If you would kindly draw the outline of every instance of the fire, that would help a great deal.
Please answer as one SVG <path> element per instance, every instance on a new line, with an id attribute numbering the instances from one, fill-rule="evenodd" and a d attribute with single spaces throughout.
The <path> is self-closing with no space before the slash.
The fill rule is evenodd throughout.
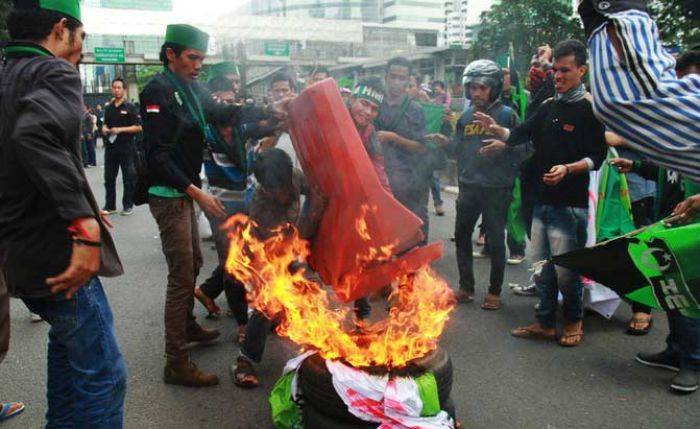
<path id="1" fill-rule="evenodd" d="M 411 361 L 423 357 L 437 348 L 439 338 L 454 307 L 454 295 L 448 284 L 427 265 L 414 273 L 402 273 L 395 281 L 395 287 L 389 301 L 393 304 L 386 319 L 360 329 L 354 328 L 349 321 L 350 309 L 331 298 L 319 281 L 315 281 L 304 267 L 310 251 L 309 243 L 301 238 L 295 227 L 286 225 L 276 229 L 269 238 L 262 240 L 255 236 L 255 223 L 244 215 L 235 215 L 225 224 L 230 238 L 230 251 L 226 266 L 226 270 L 246 285 L 251 306 L 270 318 L 278 317 L 280 321 L 277 332 L 305 349 L 315 349 L 326 359 L 341 359 L 355 367 L 384 366 L 388 368 L 401 368 Z M 358 261 L 377 262 L 391 258 L 393 245 L 371 250 L 366 255 L 358 255 Z M 369 239 L 363 218 L 355 222 L 358 233 Z"/>

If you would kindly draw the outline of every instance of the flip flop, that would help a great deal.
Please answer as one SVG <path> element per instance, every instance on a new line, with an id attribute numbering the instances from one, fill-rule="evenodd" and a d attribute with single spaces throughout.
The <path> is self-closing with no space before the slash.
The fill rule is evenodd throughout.
<path id="1" fill-rule="evenodd" d="M 551 340 L 556 340 L 556 332 L 549 334 L 540 328 L 535 328 L 534 324 L 529 326 L 521 327 L 515 329 L 511 331 L 511 335 L 518 338 L 534 339 Z"/>
<path id="2" fill-rule="evenodd" d="M 0 422 L 7 420 L 20 414 L 25 410 L 25 405 L 20 402 L 8 402 L 6 403 L 1 403 L 0 412 Z"/>
<path id="3" fill-rule="evenodd" d="M 647 320 L 633 317 L 628 324 L 626 332 L 629 335 L 636 336 L 640 336 L 648 334 L 651 329 L 653 325 L 654 319 L 650 318 Z M 631 326 L 633 324 L 638 324 L 646 322 L 647 324 L 646 328 L 642 329 L 637 329 Z"/>

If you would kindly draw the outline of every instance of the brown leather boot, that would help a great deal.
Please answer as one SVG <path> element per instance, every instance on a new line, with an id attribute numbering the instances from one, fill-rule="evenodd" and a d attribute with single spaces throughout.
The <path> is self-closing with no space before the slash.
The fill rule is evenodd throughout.
<path id="1" fill-rule="evenodd" d="M 195 363 L 189 360 L 179 362 L 168 362 L 165 367 L 163 380 L 167 384 L 178 385 L 192 387 L 204 387 L 219 385 L 219 379 L 217 375 L 199 370 Z"/>
<path id="2" fill-rule="evenodd" d="M 220 337 L 220 331 L 213 329 L 212 330 L 204 328 L 195 322 L 192 322 L 187 329 L 187 343 L 210 343 L 216 340 Z"/>

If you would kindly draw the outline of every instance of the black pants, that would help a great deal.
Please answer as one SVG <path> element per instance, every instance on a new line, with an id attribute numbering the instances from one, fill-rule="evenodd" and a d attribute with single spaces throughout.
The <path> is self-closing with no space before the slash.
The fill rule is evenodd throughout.
<path id="1" fill-rule="evenodd" d="M 506 258 L 505 253 L 505 228 L 507 220 L 507 213 L 512 197 L 512 188 L 486 188 L 475 186 L 461 186 L 459 192 L 455 230 L 455 235 L 457 251 L 457 259 L 460 277 L 460 288 L 469 293 L 474 293 L 475 282 L 473 266 L 473 255 L 472 236 L 479 217 L 483 214 L 484 231 L 489 238 L 489 250 L 491 257 L 491 268 L 489 294 L 500 295 L 503 282 Z"/>
<path id="2" fill-rule="evenodd" d="M 236 321 L 239 326 L 247 325 L 248 321 L 248 307 L 245 288 L 243 284 L 229 275 L 225 275 L 221 263 L 214 270 L 210 276 L 199 288 L 205 295 L 214 300 L 224 291 L 228 305 L 231 310 Z"/>
<path id="3" fill-rule="evenodd" d="M 106 198 L 105 209 L 110 210 L 116 210 L 116 178 L 121 168 L 124 189 L 122 201 L 123 209 L 126 210 L 133 208 L 133 194 L 136 178 L 135 166 L 134 163 L 135 151 L 133 147 L 123 148 L 112 148 L 108 147 L 105 151 L 105 170 L 104 174 L 105 182 Z"/>
<path id="4" fill-rule="evenodd" d="M 632 213 L 636 229 L 637 228 L 641 228 L 649 225 L 653 223 L 654 213 L 654 197 L 648 197 L 632 203 Z M 643 304 L 632 301 L 632 311 L 635 313 L 640 313 L 651 314 L 651 308 Z"/>

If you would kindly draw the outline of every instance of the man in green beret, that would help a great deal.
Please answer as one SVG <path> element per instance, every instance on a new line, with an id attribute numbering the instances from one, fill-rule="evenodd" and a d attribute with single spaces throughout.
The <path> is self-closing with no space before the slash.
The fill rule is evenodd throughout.
<path id="1" fill-rule="evenodd" d="M 283 118 L 282 103 L 257 115 L 250 115 L 250 108 L 228 103 L 219 103 L 198 81 L 208 47 L 208 34 L 190 25 L 168 25 L 160 56 L 165 68 L 150 80 L 140 95 L 141 109 L 149 182 L 147 198 L 151 212 L 159 227 L 163 251 L 169 268 L 165 309 L 166 363 L 163 376 L 166 383 L 197 387 L 217 385 L 219 381 L 217 375 L 202 371 L 188 358 L 187 347 L 189 343 L 208 343 L 216 340 L 220 335 L 218 331 L 206 329 L 197 324 L 193 315 L 195 284 L 202 262 L 194 203 L 198 204 L 209 218 L 223 220 L 227 216 L 225 207 L 220 199 L 203 190 L 200 178 L 204 150 L 212 145 L 213 135 L 210 125 L 230 124 L 237 128 L 249 117 L 261 117 L 257 122 L 245 124 L 247 136 L 260 136 L 273 131 L 276 121 Z"/>
<path id="2" fill-rule="evenodd" d="M 126 385 L 126 369 L 115 334 L 112 313 L 98 276 L 111 277 L 122 274 L 122 266 L 107 228 L 109 221 L 103 220 L 85 175 L 80 157 L 80 132 L 83 109 L 82 86 L 77 66 L 81 58 L 84 35 L 78 0 L 16 0 L 7 22 L 11 41 L 5 46 L 0 71 L 0 255 L 1 274 L 11 294 L 22 299 L 29 309 L 49 323 L 47 394 L 47 427 L 118 428 L 123 427 L 123 408 Z"/>

